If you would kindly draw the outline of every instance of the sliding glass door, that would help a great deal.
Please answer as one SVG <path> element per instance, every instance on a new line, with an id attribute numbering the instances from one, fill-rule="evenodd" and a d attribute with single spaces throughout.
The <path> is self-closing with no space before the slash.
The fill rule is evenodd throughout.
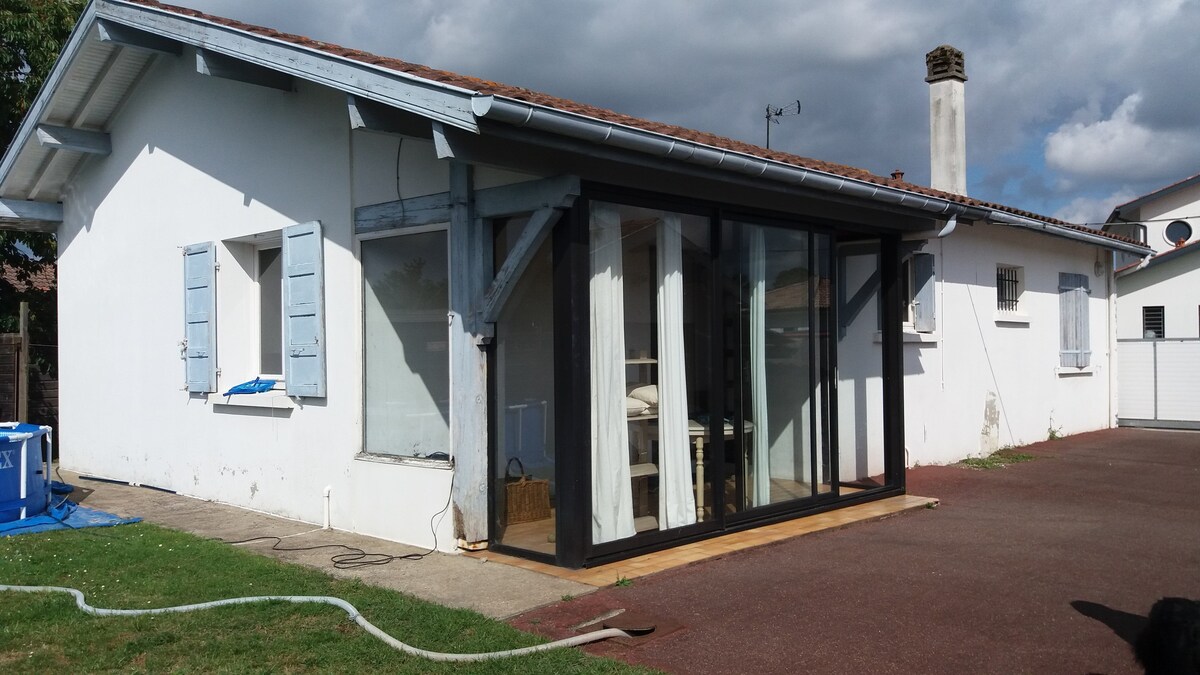
<path id="1" fill-rule="evenodd" d="M 601 562 L 840 503 L 875 498 L 903 485 L 892 477 L 880 483 L 862 480 L 882 471 L 874 460 L 862 462 L 853 429 L 883 427 L 888 408 L 873 379 L 864 387 L 847 385 L 837 366 L 837 353 L 850 354 L 846 373 L 858 373 L 858 360 L 881 372 L 877 335 L 892 330 L 875 319 L 869 302 L 885 275 L 880 246 L 853 258 L 842 233 L 797 221 L 723 216 L 718 206 L 673 206 L 667 199 L 598 191 L 579 204 L 532 260 L 498 321 L 490 351 L 493 542 L 568 566 Z M 492 222 L 497 267 L 523 225 L 521 219 Z M 537 489 L 536 510 L 520 506 Z M 839 422 L 839 402 L 848 412 Z"/>
<path id="2" fill-rule="evenodd" d="M 754 510 L 836 491 L 831 477 L 829 380 L 832 368 L 830 283 L 831 279 L 830 236 L 799 229 L 726 221 L 724 228 L 725 240 L 735 243 L 736 257 L 727 264 L 727 339 L 734 367 L 729 370 L 728 416 L 732 421 L 734 442 L 726 450 L 726 464 L 737 469 L 732 481 L 726 482 L 726 501 L 731 512 Z"/>
<path id="3" fill-rule="evenodd" d="M 589 283 L 591 465 L 591 544 L 598 545 L 649 533 L 685 528 L 713 519 L 712 481 L 704 448 L 711 443 L 713 420 L 709 406 L 711 373 L 710 367 L 711 286 L 710 221 L 708 217 L 601 202 L 590 203 Z"/>

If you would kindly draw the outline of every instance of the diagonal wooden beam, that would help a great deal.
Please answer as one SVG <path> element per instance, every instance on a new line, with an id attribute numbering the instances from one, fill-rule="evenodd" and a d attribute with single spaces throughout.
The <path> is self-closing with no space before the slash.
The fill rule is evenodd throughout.
<path id="1" fill-rule="evenodd" d="M 53 149 L 74 151 L 89 154 L 107 155 L 111 153 L 111 140 L 109 134 L 102 132 L 69 128 L 42 124 L 37 126 L 36 133 L 40 145 Z"/>
<path id="2" fill-rule="evenodd" d="M 580 193 L 580 180 L 578 176 L 566 175 L 496 187 L 477 191 L 475 197 L 475 213 L 477 217 L 489 218 L 528 213 L 544 207 L 557 208 L 570 208 Z"/>
<path id="3" fill-rule="evenodd" d="M 562 214 L 559 209 L 547 207 L 535 211 L 524 228 L 494 279 L 484 294 L 481 305 L 480 318 L 483 323 L 495 323 L 518 281 Z"/>
<path id="4" fill-rule="evenodd" d="M 570 208 L 580 193 L 580 179 L 576 176 L 561 176 L 478 190 L 474 194 L 474 215 L 478 218 L 491 218 L 528 213 L 544 208 Z M 360 234 L 395 228 L 414 227 L 449 221 L 451 198 L 449 192 L 363 206 L 355 209 L 355 231 Z"/>

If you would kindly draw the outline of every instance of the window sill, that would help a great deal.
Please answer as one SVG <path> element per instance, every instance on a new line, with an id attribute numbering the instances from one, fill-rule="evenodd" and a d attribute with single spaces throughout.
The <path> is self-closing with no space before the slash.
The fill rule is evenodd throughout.
<path id="1" fill-rule="evenodd" d="M 228 397 L 219 393 L 212 393 L 208 395 L 208 404 L 216 406 L 277 409 L 286 410 L 302 408 L 301 404 L 288 396 L 281 390 L 272 390 L 256 394 L 236 394 Z"/>
<path id="2" fill-rule="evenodd" d="M 453 459 L 447 460 L 433 459 L 361 452 L 355 455 L 354 460 L 386 464 L 400 465 L 441 470 L 452 470 L 454 466 Z"/>
<path id="3" fill-rule="evenodd" d="M 1059 367 L 1055 368 L 1055 374 L 1060 377 L 1085 376 L 1092 376 L 1097 372 L 1095 365 L 1082 368 L 1066 367 Z"/>
<path id="4" fill-rule="evenodd" d="M 1002 324 L 1028 326 L 1031 322 L 1030 317 L 1026 314 L 1014 312 L 996 312 L 994 315 L 994 322 L 997 324 Z"/>
<path id="5" fill-rule="evenodd" d="M 907 344 L 936 344 L 940 342 L 940 335 L 936 333 L 923 333 L 917 332 L 909 327 L 905 327 L 902 332 L 903 342 Z M 873 341 L 878 344 L 883 342 L 883 335 L 881 331 L 877 331 L 874 335 Z"/>

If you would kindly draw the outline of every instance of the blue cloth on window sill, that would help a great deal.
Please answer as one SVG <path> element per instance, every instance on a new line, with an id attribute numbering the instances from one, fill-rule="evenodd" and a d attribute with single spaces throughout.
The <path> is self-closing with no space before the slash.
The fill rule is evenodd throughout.
<path id="1" fill-rule="evenodd" d="M 238 394 L 253 394 L 260 393 L 271 390 L 278 381 L 271 379 L 256 378 L 250 381 L 239 384 L 232 387 L 223 395 L 227 397 Z"/>

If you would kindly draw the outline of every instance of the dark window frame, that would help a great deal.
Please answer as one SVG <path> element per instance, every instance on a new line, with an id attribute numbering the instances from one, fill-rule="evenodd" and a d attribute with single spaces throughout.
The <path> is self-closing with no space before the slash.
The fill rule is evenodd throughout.
<path id="1" fill-rule="evenodd" d="M 1142 337 L 1145 339 L 1165 339 L 1165 306 L 1142 306 Z"/>

